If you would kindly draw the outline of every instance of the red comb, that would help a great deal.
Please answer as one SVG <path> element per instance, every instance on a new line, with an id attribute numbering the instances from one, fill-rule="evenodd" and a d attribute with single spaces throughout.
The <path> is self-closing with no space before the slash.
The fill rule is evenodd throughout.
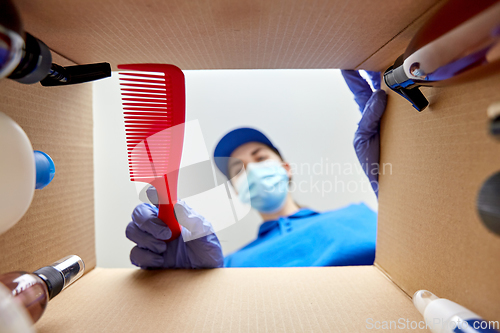
<path id="1" fill-rule="evenodd" d="M 130 177 L 132 181 L 146 182 L 154 186 L 157 190 L 159 202 L 159 210 L 158 217 L 172 230 L 172 236 L 169 241 L 179 237 L 181 229 L 175 217 L 174 206 L 177 201 L 177 182 L 183 146 L 185 114 L 185 84 L 183 72 L 176 66 L 164 64 L 127 64 L 118 65 L 118 69 L 135 72 L 120 72 L 120 82 L 126 134 Z"/>

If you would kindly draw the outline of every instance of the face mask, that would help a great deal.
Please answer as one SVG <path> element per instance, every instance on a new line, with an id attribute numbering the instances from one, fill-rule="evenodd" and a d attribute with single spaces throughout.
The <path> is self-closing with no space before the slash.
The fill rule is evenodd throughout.
<path id="1" fill-rule="evenodd" d="M 273 213 L 279 211 L 284 205 L 287 196 L 289 179 L 286 171 L 279 161 L 269 160 L 257 163 L 248 163 L 246 170 L 246 177 L 242 176 L 236 180 L 236 187 L 240 200 L 244 203 L 250 203 L 252 207 L 263 213 Z"/>

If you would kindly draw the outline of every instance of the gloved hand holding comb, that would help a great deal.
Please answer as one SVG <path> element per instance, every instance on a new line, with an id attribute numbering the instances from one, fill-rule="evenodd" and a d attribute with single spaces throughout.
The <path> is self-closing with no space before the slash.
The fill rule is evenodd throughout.
<path id="1" fill-rule="evenodd" d="M 180 199 L 175 205 L 175 214 L 181 227 L 181 234 L 179 238 L 169 242 L 164 241 L 170 238 L 172 233 L 166 224 L 157 217 L 158 209 L 150 204 L 141 204 L 136 207 L 132 215 L 132 220 L 126 228 L 126 237 L 137 244 L 131 251 L 130 259 L 133 264 L 142 268 L 214 268 L 223 266 L 223 256 L 220 243 L 213 231 L 212 225 L 202 216 L 197 213 Z"/>

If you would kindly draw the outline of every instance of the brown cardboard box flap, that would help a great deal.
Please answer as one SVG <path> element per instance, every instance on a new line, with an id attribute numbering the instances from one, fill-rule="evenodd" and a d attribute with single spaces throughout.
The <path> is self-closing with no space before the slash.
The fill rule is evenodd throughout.
<path id="1" fill-rule="evenodd" d="M 492 320 L 500 318 L 500 237 L 487 230 L 479 218 L 476 208 L 477 195 L 483 182 L 494 173 L 500 171 L 500 143 L 488 134 L 488 119 L 486 111 L 489 105 L 500 100 L 500 75 L 465 84 L 441 88 L 427 88 L 422 90 L 430 102 L 429 108 L 419 113 L 404 99 L 394 93 L 389 94 L 387 108 L 383 120 L 381 134 L 381 165 L 388 164 L 392 166 L 392 174 L 388 171 L 380 177 L 379 209 L 376 263 L 392 278 L 395 283 L 411 296 L 418 289 L 429 289 L 441 297 L 451 299 Z"/>
<path id="2" fill-rule="evenodd" d="M 79 255 L 85 262 L 87 271 L 91 270 L 95 264 L 93 160 L 92 85 L 87 84 L 63 87 L 43 87 L 39 84 L 25 85 L 4 78 L 0 83 L 1 99 L 0 110 L 15 120 L 27 134 L 34 149 L 43 151 L 50 155 L 55 163 L 56 173 L 52 182 L 43 190 L 36 190 L 31 206 L 23 218 L 12 228 L 0 236 L 0 274 L 15 270 L 32 271 L 71 254 Z M 54 54 L 53 61 L 63 65 L 72 65 L 69 61 Z"/>
<path id="3" fill-rule="evenodd" d="M 420 322 L 422 318 L 406 295 L 372 266 L 353 267 L 283 268 L 233 268 L 206 270 L 166 270 L 148 271 L 136 269 L 95 269 L 51 301 L 44 315 L 36 326 L 39 333 L 72 332 L 242 332 L 356 332 L 373 331 L 375 326 L 393 321 L 393 330 L 382 330 L 386 332 L 402 332 L 394 326 L 403 322 Z"/>
<path id="4" fill-rule="evenodd" d="M 110 62 L 114 68 L 121 63 L 150 62 L 175 64 L 183 69 L 264 69 L 287 68 L 356 68 L 378 52 L 403 31 L 396 44 L 390 44 L 382 62 L 368 61 L 362 68 L 374 70 L 383 70 L 381 66 L 396 59 L 402 52 L 398 46 L 408 43 L 419 25 L 409 25 L 434 6 L 440 0 L 384 0 L 368 1 L 364 0 L 274 1 L 261 0 L 171 1 L 142 1 L 128 0 L 117 2 L 112 0 L 63 1 L 49 0 L 42 1 L 16 0 L 22 13 L 27 31 L 41 39 L 51 47 L 76 63 Z"/>
<path id="5" fill-rule="evenodd" d="M 41 332 L 236 331 L 319 331 L 356 332 L 367 330 L 368 318 L 375 323 L 422 320 L 407 296 L 422 287 L 463 304 L 487 318 L 496 319 L 500 314 L 500 240 L 485 229 L 475 214 L 475 196 L 482 181 L 500 167 L 500 145 L 486 135 L 486 106 L 498 98 L 500 79 L 499 75 L 473 83 L 440 89 L 423 89 L 431 102 L 429 109 L 419 114 L 402 98 L 390 93 L 387 111 L 382 124 L 381 162 L 393 164 L 393 175 L 381 175 L 380 203 L 376 266 L 354 267 L 142 271 L 127 269 L 95 269 L 93 202 L 91 85 L 47 88 L 21 85 L 4 79 L 0 84 L 2 99 L 1 110 L 17 120 L 28 134 L 35 148 L 46 151 L 55 159 L 57 173 L 53 183 L 37 194 L 27 215 L 12 229 L 0 237 L 0 273 L 18 269 L 32 270 L 68 254 L 82 255 L 90 272 L 52 301 L 37 327 Z M 130 0 L 46 1 L 18 0 L 18 4 L 27 30 L 74 63 L 109 62 L 113 65 L 131 62 L 154 62 L 173 63 L 184 69 L 245 68 L 355 68 L 382 70 L 401 54 L 414 33 L 442 2 L 438 0 L 350 1 L 226 1 L 138 1 Z"/>

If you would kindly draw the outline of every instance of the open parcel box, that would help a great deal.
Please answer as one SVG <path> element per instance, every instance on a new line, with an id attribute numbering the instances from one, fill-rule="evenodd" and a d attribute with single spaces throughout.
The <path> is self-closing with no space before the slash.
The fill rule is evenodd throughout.
<path id="1" fill-rule="evenodd" d="M 477 216 L 475 205 L 478 190 L 485 179 L 500 169 L 500 144 L 488 136 L 486 110 L 491 103 L 500 100 L 500 78 L 499 74 L 453 87 L 422 89 L 432 104 L 423 113 L 416 112 L 407 101 L 390 92 L 381 131 L 381 163 L 391 162 L 393 173 L 381 176 L 376 260 L 374 266 L 354 267 L 233 269 L 146 271 L 131 269 L 107 269 L 95 267 L 94 205 L 93 192 L 92 88 L 90 84 L 51 88 L 21 85 L 7 80 L 0 81 L 1 111 L 9 115 L 24 128 L 36 149 L 50 151 L 59 172 L 51 185 L 36 195 L 28 213 L 16 226 L 0 237 L 0 273 L 16 270 L 33 270 L 69 254 L 81 255 L 86 264 L 86 275 L 50 303 L 46 312 L 36 326 L 39 332 L 248 331 L 316 331 L 357 332 L 374 330 L 389 321 L 406 324 L 392 331 L 412 331 L 407 325 L 423 320 L 409 298 L 417 289 L 426 289 L 465 306 L 489 320 L 500 320 L 500 238 L 487 230 Z M 405 1 L 161 1 L 26 1 L 20 0 L 15 2 L 20 9 L 27 31 L 44 41 L 56 54 L 54 61 L 63 65 L 108 61 L 115 68 L 118 63 L 145 62 L 174 63 L 183 69 L 248 68 L 353 68 L 384 70 L 400 55 L 417 30 L 444 2 L 435 0 Z"/>

